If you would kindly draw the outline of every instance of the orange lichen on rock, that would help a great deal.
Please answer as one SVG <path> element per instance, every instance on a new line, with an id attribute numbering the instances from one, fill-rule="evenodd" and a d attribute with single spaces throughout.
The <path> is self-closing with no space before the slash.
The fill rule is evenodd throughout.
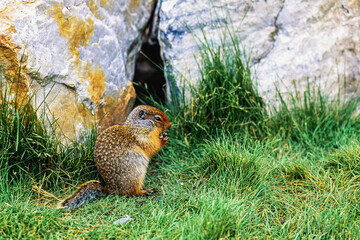
<path id="1" fill-rule="evenodd" d="M 131 110 L 135 102 L 136 94 L 133 85 L 129 81 L 129 86 L 120 92 L 118 96 L 109 96 L 105 97 L 105 105 L 100 107 L 99 108 L 97 114 L 97 119 L 99 122 L 99 130 L 101 131 L 113 125 L 123 122 Z"/>
<path id="2" fill-rule="evenodd" d="M 90 67 L 87 72 L 87 73 L 89 80 L 89 85 L 87 89 L 90 95 L 92 100 L 98 104 L 99 104 L 105 90 L 106 82 L 107 77 L 105 75 L 102 70 L 102 67 L 92 68 Z"/>
<path id="3" fill-rule="evenodd" d="M 48 11 L 49 15 L 56 21 L 59 27 L 59 35 L 69 40 L 69 49 L 72 54 L 77 57 L 78 62 L 79 60 L 80 54 L 79 50 L 80 46 L 85 46 L 89 45 L 92 36 L 94 32 L 94 23 L 92 19 L 88 18 L 85 20 L 77 16 L 71 16 L 68 14 L 64 14 L 62 10 L 63 7 L 62 4 L 54 5 L 51 10 Z"/>
<path id="4" fill-rule="evenodd" d="M 74 16 L 67 13 L 63 12 L 63 4 L 57 4 L 45 13 L 52 17 L 56 22 L 58 26 L 60 36 L 68 40 L 68 48 L 71 55 L 74 56 L 74 63 L 72 67 L 77 73 L 79 80 L 83 84 L 87 84 L 87 90 L 92 101 L 97 104 L 96 118 L 93 118 L 92 112 L 88 109 L 81 102 L 77 100 L 66 102 L 59 102 L 58 107 L 64 106 L 70 112 L 77 115 L 65 117 L 71 121 L 61 120 L 60 124 L 63 131 L 72 133 L 71 128 L 72 125 L 80 123 L 81 119 L 86 125 L 94 123 L 95 121 L 100 122 L 101 130 L 107 127 L 123 121 L 125 116 L 129 113 L 134 103 L 136 94 L 131 82 L 128 87 L 120 93 L 109 96 L 104 96 L 107 78 L 102 67 L 81 58 L 80 53 L 80 47 L 84 47 L 88 46 L 95 31 L 93 17 L 84 19 L 79 16 Z M 102 17 L 98 13 L 99 8 L 98 3 L 103 8 L 110 8 L 109 0 L 89 0 L 87 5 L 93 16 L 98 19 Z M 134 1 L 133 6 L 135 7 L 139 5 L 139 1 Z M 63 112 L 59 109 L 54 112 Z M 59 118 L 64 119 L 64 116 L 59 116 Z"/>
<path id="5" fill-rule="evenodd" d="M 11 37 L 16 31 L 15 27 L 13 26 L 13 22 L 8 15 L 9 14 L 5 11 L 0 13 L 1 32 L 0 39 L 0 65 L 5 75 L 9 75 L 10 78 L 13 78 L 19 70 L 19 66 L 18 55 L 21 50 L 21 48 L 14 43 Z"/>
<path id="6" fill-rule="evenodd" d="M 81 81 L 88 81 L 89 85 L 87 89 L 91 98 L 95 103 L 99 104 L 105 90 L 106 82 L 107 78 L 102 69 L 102 67 L 97 66 L 93 68 L 89 62 L 80 60 L 80 52 L 79 50 L 80 46 L 88 46 L 94 33 L 94 23 L 91 18 L 87 18 L 86 21 L 79 17 L 63 13 L 63 5 L 61 4 L 56 5 L 48 12 L 58 24 L 60 37 L 61 36 L 69 40 L 69 50 L 75 57 L 75 64 L 74 66 L 77 71 Z M 94 15 L 96 15 L 98 9 L 95 0 L 88 1 L 88 6 Z"/>
<path id="7" fill-rule="evenodd" d="M 99 19 L 102 19 L 102 16 L 98 13 L 98 9 L 99 9 L 97 5 L 97 0 L 91 0 L 87 2 L 87 5 L 90 10 L 95 17 Z"/>
<path id="8" fill-rule="evenodd" d="M 0 35 L 0 60 L 1 74 L 3 74 L 7 82 L 7 86 L 8 90 L 16 96 L 17 106 L 20 107 L 28 101 L 29 97 L 28 95 L 30 79 L 26 73 L 26 67 L 24 66 L 20 67 L 20 63 L 18 59 L 18 55 L 20 54 L 21 48 L 13 43 L 11 38 L 7 35 Z M 10 32 L 16 32 L 14 27 L 10 26 L 8 30 Z"/>
<path id="9" fill-rule="evenodd" d="M 83 119 L 87 119 L 91 116 L 90 111 L 82 104 L 80 103 L 76 105 L 77 110 L 75 111 L 80 114 Z"/>
<path id="10" fill-rule="evenodd" d="M 78 100 L 76 94 L 72 91 L 60 85 L 56 85 L 51 95 L 55 95 L 52 102 L 49 105 L 50 113 L 53 119 L 58 127 L 57 129 L 61 129 L 61 132 L 65 134 L 67 138 L 71 139 L 75 139 L 76 135 L 76 125 L 84 125 L 88 127 L 89 122 L 85 120 L 88 118 L 84 118 L 84 110 L 83 113 L 79 114 Z"/>
<path id="11" fill-rule="evenodd" d="M 5 35 L 0 35 L 0 66 L 1 66 L 3 70 L 5 75 L 9 75 L 12 79 L 16 75 L 19 69 L 19 64 L 17 54 L 17 50 L 21 49 L 19 47 L 14 45 L 9 38 Z"/>
<path id="12" fill-rule="evenodd" d="M 130 11 L 134 11 L 134 10 L 138 9 L 138 8 L 140 4 L 140 0 L 130 0 Z"/>
<path id="13" fill-rule="evenodd" d="M 109 8 L 110 6 L 109 0 L 100 0 L 100 6 L 103 8 Z"/>

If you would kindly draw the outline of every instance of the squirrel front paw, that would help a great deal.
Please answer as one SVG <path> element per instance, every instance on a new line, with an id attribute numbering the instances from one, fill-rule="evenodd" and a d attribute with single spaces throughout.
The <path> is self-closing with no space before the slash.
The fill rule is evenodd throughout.
<path id="1" fill-rule="evenodd" d="M 169 137 L 168 137 L 166 132 L 161 132 L 159 136 L 161 140 L 164 144 L 167 144 L 169 140 Z"/>

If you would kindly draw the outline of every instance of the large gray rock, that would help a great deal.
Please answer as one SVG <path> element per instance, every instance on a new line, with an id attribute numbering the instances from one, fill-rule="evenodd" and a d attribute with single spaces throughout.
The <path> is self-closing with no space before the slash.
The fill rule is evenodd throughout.
<path id="1" fill-rule="evenodd" d="M 35 94 L 32 100 L 35 108 L 39 107 L 44 109 L 51 121 L 55 120 L 65 135 L 73 140 L 81 131 L 98 122 L 103 128 L 121 121 L 133 105 L 135 94 L 131 81 L 134 73 L 135 58 L 141 46 L 143 36 L 142 32 L 148 23 L 155 1 L 124 1 L 90 0 L 85 1 L 73 0 L 59 0 L 49 1 L 43 0 L 31 1 L 8 0 L 0 2 L 0 61 L 6 80 L 11 81 L 16 73 L 17 68 L 22 58 L 22 67 L 19 85 L 22 98 L 26 99 L 30 95 Z"/>
<path id="2" fill-rule="evenodd" d="M 159 40 L 162 47 L 162 56 L 167 66 L 166 71 L 168 81 L 176 80 L 175 85 L 180 86 L 182 77 L 195 83 L 199 76 L 198 67 L 195 59 L 199 59 L 199 52 L 196 37 L 202 38 L 202 34 L 199 24 L 200 22 L 208 39 L 213 39 L 216 44 L 220 33 L 210 23 L 218 19 L 223 23 L 228 16 L 233 20 L 229 27 L 240 31 L 236 33 L 241 37 L 243 45 L 248 53 L 252 51 L 251 60 L 253 70 L 256 74 L 260 95 L 272 103 L 276 94 L 275 85 L 280 82 L 280 91 L 284 92 L 296 81 L 300 89 L 304 86 L 308 79 L 313 82 L 328 86 L 327 89 L 337 89 L 336 84 L 339 78 L 348 80 L 348 91 L 352 91 L 355 85 L 350 83 L 358 83 L 360 79 L 360 4 L 358 0 L 352 1 L 320 0 L 311 1 L 281 0 L 264 1 L 236 0 L 211 1 L 205 0 L 162 0 L 159 15 Z"/>
<path id="3" fill-rule="evenodd" d="M 45 112 L 52 123 L 54 119 L 67 137 L 74 139 L 81 131 L 98 122 L 103 128 L 121 121 L 133 105 L 135 94 L 131 81 L 134 75 L 134 63 L 144 37 L 156 1 L 134 0 L 117 1 L 101 0 L 38 0 L 34 1 L 4 0 L 0 2 L 0 64 L 8 82 L 14 79 L 20 63 L 22 67 L 17 88 L 22 99 L 28 99 L 31 94 L 34 108 L 40 107 L 39 114 Z M 353 91 L 360 78 L 360 6 L 359 1 L 318 0 L 314 1 L 276 0 L 269 1 L 233 0 L 159 0 L 157 7 L 159 19 L 158 26 L 158 34 L 169 87 L 175 78 L 175 86 L 180 87 L 183 78 L 195 83 L 199 77 L 197 61 L 200 57 L 196 37 L 202 38 L 201 25 L 207 38 L 218 44 L 222 36 L 217 27 L 211 25 L 218 20 L 223 23 L 230 17 L 232 21 L 230 26 L 234 34 L 239 34 L 248 55 L 251 51 L 251 63 L 257 78 L 260 94 L 270 102 L 276 94 L 275 84 L 281 80 L 288 87 L 295 81 L 301 86 L 308 80 L 325 85 L 346 78 L 348 83 L 348 91 Z M 288 91 L 283 87 L 280 91 Z"/>

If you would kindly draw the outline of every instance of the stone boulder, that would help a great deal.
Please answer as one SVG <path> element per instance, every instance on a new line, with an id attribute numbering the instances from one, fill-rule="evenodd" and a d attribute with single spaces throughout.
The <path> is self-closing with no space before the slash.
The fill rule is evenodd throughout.
<path id="1" fill-rule="evenodd" d="M 134 78 L 135 60 L 145 39 L 152 43 L 155 36 L 159 42 L 161 55 L 164 62 L 168 91 L 171 86 L 180 88 L 184 78 L 195 84 L 199 77 L 199 68 L 197 62 L 200 56 L 197 38 L 202 39 L 202 32 L 216 44 L 221 40 L 221 31 L 227 22 L 230 29 L 242 39 L 242 46 L 251 58 L 251 65 L 256 76 L 260 94 L 268 103 L 275 100 L 276 90 L 275 85 L 280 82 L 280 91 L 285 92 L 295 81 L 301 90 L 308 80 L 335 90 L 339 78 L 347 81 L 347 91 L 354 92 L 360 79 L 360 4 L 358 0 L 339 1 L 331 0 L 301 1 L 289 0 L 258 1 L 248 0 L 221 0 L 217 1 L 203 0 L 130 0 L 120 1 L 98 0 L 55 0 L 51 1 L 41 0 L 26 1 L 18 0 L 6 0 L 0 2 L 0 64 L 3 76 L 0 86 L 4 92 L 4 84 L 15 84 L 20 98 L 25 102 L 29 99 L 39 115 L 46 113 L 50 124 L 57 124 L 59 129 L 70 139 L 74 139 L 94 124 L 99 124 L 102 129 L 122 121 L 132 107 L 135 99 L 135 92 L 131 82 Z"/>
<path id="2" fill-rule="evenodd" d="M 249 55 L 251 50 L 251 65 L 256 76 L 260 95 L 265 98 L 266 102 L 275 103 L 276 87 L 277 84 L 281 92 L 287 92 L 295 81 L 302 91 L 308 80 L 324 87 L 329 91 L 337 91 L 338 78 L 347 80 L 347 91 L 355 91 L 360 78 L 360 2 L 356 0 L 341 1 L 333 0 L 298 1 L 294 0 L 275 0 L 271 1 L 233 0 L 212 1 L 202 0 L 162 0 L 159 12 L 159 32 L 158 37 L 162 50 L 162 56 L 166 66 L 167 81 L 171 83 L 175 77 L 175 86 L 181 86 L 181 76 L 195 83 L 199 76 L 198 67 L 195 60 L 199 57 L 198 43 L 195 37 L 202 38 L 201 25 L 207 38 L 219 42 L 218 29 L 213 27 L 211 23 L 217 20 L 221 23 L 228 22 L 230 28 L 235 30 L 232 34 L 239 34 L 244 48 Z"/>
<path id="3" fill-rule="evenodd" d="M 8 84 L 16 79 L 17 87 L 12 89 L 18 89 L 20 98 L 24 100 L 31 98 L 34 109 L 38 109 L 38 114 L 47 113 L 51 124 L 56 123 L 67 138 L 73 139 L 80 135 L 82 131 L 97 123 L 103 128 L 121 122 L 132 107 L 135 99 L 135 92 L 131 82 L 134 74 L 135 58 L 142 44 L 143 32 L 149 21 L 152 11 L 155 6 L 155 1 L 136 1 L 130 0 L 126 1 L 92 0 L 83 1 L 75 0 L 56 0 L 52 1 L 40 0 L 30 1 L 12 0 L 0 1 L 0 63 L 3 75 L 1 86 Z"/>

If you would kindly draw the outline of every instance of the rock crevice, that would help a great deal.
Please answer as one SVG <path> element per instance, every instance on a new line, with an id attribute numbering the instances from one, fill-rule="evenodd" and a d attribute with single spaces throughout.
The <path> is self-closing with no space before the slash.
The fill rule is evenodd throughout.
<path id="1" fill-rule="evenodd" d="M 261 62 L 261 60 L 267 57 L 271 52 L 273 50 L 276 43 L 276 40 L 278 36 L 281 27 L 278 23 L 278 18 L 281 13 L 283 9 L 285 4 L 285 0 L 283 0 L 283 3 L 280 9 L 274 18 L 274 31 L 273 31 L 269 34 L 270 40 L 272 43 L 272 47 L 270 48 L 261 55 L 259 57 L 255 58 L 252 59 L 252 64 L 255 65 Z"/>

